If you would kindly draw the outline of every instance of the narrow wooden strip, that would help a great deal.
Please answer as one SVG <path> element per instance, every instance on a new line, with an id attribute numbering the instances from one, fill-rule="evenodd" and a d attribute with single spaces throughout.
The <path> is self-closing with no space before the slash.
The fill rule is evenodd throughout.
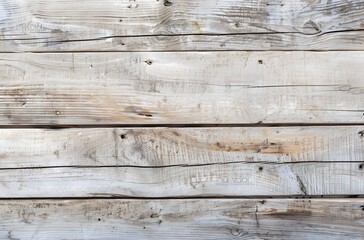
<path id="1" fill-rule="evenodd" d="M 43 124 L 47 125 L 70 124 L 148 124 L 221 123 L 363 123 L 364 103 L 363 87 L 364 65 L 364 52 L 202 52 L 168 53 L 94 53 L 62 54 L 0 54 L 0 125 L 22 125 Z"/>
<path id="2" fill-rule="evenodd" d="M 298 239 L 303 240 L 320 239 L 328 239 L 339 240 L 346 239 L 361 240 L 364 233 L 364 222 L 363 199 L 332 199 L 328 200 L 310 199 L 305 200 L 281 199 L 273 200 L 269 199 L 261 200 L 214 200 L 202 199 L 200 200 L 59 200 L 38 200 L 0 201 L 0 215 L 1 221 L 0 238 L 19 239 L 124 239 L 132 238 L 143 239 L 266 239 Z"/>
<path id="3" fill-rule="evenodd" d="M 364 194 L 364 174 L 363 163 L 315 163 L 281 164 L 237 163 L 233 164 L 216 164 L 203 166 L 147 168 L 133 167 L 55 168 L 27 169 L 4 169 L 0 171 L 0 198 L 67 197 L 106 197 L 110 196 L 135 197 L 180 197 L 203 196 L 277 196 L 300 195 L 353 195 Z"/>
<path id="4" fill-rule="evenodd" d="M 20 0 L 16 1 L 0 0 L 1 35 L 0 51 L 73 51 L 77 50 L 90 51 L 110 50 L 114 51 L 167 50 L 224 50 L 228 49 L 241 50 L 256 49 L 263 50 L 317 49 L 346 50 L 364 50 L 363 33 L 364 1 L 360 0 L 340 1 L 301 1 L 279 0 L 272 1 L 262 0 L 245 1 L 241 0 L 230 1 L 166 0 L 157 1 L 141 0 L 122 1 L 118 0 L 81 0 L 77 1 L 69 0 L 59 1 L 37 0 Z M 116 36 L 124 36 L 128 38 L 111 38 Z M 218 36 L 222 34 L 231 34 L 227 36 Z M 216 35 L 211 38 L 209 34 Z M 243 34 L 238 36 L 233 34 Z"/>
<path id="5" fill-rule="evenodd" d="M 136 128 L 79 129 L 50 130 L 38 129 L 0 129 L 0 169 L 11 168 L 47 167 L 64 166 L 144 166 L 201 165 L 220 163 L 243 162 L 249 163 L 260 162 L 264 163 L 319 162 L 362 161 L 364 154 L 364 127 L 359 126 L 347 127 L 334 127 L 292 127 L 222 128 Z"/>

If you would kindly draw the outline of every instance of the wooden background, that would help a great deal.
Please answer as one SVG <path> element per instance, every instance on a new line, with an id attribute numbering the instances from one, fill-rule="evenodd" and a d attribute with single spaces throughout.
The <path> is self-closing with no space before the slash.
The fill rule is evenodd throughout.
<path id="1" fill-rule="evenodd" d="M 81 0 L 0 0 L 0 239 L 295 239 L 364 240 L 364 0 Z"/>

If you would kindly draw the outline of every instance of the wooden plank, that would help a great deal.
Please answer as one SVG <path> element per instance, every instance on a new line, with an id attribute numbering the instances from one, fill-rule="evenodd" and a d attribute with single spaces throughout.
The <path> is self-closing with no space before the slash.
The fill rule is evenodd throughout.
<path id="1" fill-rule="evenodd" d="M 19 169 L 0 169 L 0 198 L 7 198 L 82 197 L 151 197 L 155 198 L 168 197 L 233 196 L 269 196 L 308 195 L 364 195 L 364 176 L 363 163 L 338 162 L 340 163 L 284 163 L 280 164 L 266 163 L 237 163 L 190 166 L 144 167 L 115 166 L 101 167 L 66 167 Z"/>
<path id="2" fill-rule="evenodd" d="M 328 239 L 339 240 L 346 239 L 361 240 L 364 234 L 364 215 L 362 199 L 337 199 L 323 200 L 317 199 L 295 200 L 291 199 L 239 200 L 214 200 L 201 199 L 197 200 L 42 200 L 0 201 L 0 216 L 1 220 L 0 239 L 126 239 L 130 238 L 137 239 L 278 239 L 298 239 L 303 240 L 320 239 Z"/>
<path id="3" fill-rule="evenodd" d="M 47 125 L 68 124 L 149 124 L 224 123 L 363 123 L 364 101 L 363 89 L 364 63 L 364 52 L 201 52 L 167 53 L 107 53 L 19 54 L 0 54 L 0 125 L 22 125 L 43 124 Z"/>
<path id="4" fill-rule="evenodd" d="M 0 169 L 17 168 L 71 166 L 152 166 L 194 165 L 242 162 L 251 163 L 341 162 L 354 162 L 363 160 L 364 152 L 363 126 L 340 127 L 261 127 L 251 128 L 247 127 L 219 128 L 117 128 L 46 130 L 42 129 L 0 129 Z"/>
<path id="5" fill-rule="evenodd" d="M 101 51 L 110 50 L 126 51 L 195 50 L 290 50 L 294 49 L 319 50 L 323 49 L 340 50 L 363 50 L 364 8 L 364 0 L 359 0 L 339 1 L 341 0 L 325 1 L 255 0 L 251 1 L 239 0 L 230 1 L 164 0 L 157 1 L 141 0 L 120 1 L 116 0 L 81 0 L 77 1 L 69 0 L 58 1 L 38 0 L 20 0 L 16 1 L 0 0 L 1 31 L 0 51 Z"/>

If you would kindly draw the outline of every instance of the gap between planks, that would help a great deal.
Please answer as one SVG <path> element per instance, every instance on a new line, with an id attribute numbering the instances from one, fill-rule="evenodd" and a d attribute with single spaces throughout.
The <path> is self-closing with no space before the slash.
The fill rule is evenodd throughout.
<path id="1" fill-rule="evenodd" d="M 334 195 L 330 194 L 326 195 L 303 195 L 297 194 L 295 195 L 262 195 L 240 196 L 192 196 L 170 197 L 135 197 L 118 195 L 108 196 L 86 197 L 24 197 L 10 198 L 0 197 L 0 201 L 10 201 L 39 200 L 76 200 L 190 200 L 207 200 L 211 199 L 222 200 L 262 200 L 266 199 L 277 200 L 306 200 L 336 199 L 334 200 L 340 199 L 347 200 L 351 199 L 355 199 L 359 200 L 363 199 L 364 204 L 364 194 L 360 195 L 348 194 Z"/>
<path id="2" fill-rule="evenodd" d="M 281 50 L 283 49 L 259 50 L 260 49 L 254 50 L 247 49 L 237 50 L 233 49 L 229 50 L 218 50 L 214 49 L 210 50 L 167 50 L 169 49 L 163 50 L 151 50 L 147 51 L 143 50 L 131 50 L 127 51 L 115 50 L 107 50 L 103 49 L 99 51 L 95 50 L 72 50 L 66 51 L 68 50 L 56 51 L 29 51 L 25 52 L 19 51 L 0 51 L 0 54 L 33 54 L 31 53 L 38 54 L 64 54 L 69 53 L 67 54 L 78 53 L 91 53 L 89 54 L 95 53 L 99 54 L 104 53 L 199 53 L 216 52 L 220 53 L 227 52 L 312 52 L 316 53 L 335 52 L 363 52 L 364 50 L 358 49 L 321 49 L 323 50 L 317 49 L 311 49 L 305 50 L 299 49 Z"/>
<path id="3" fill-rule="evenodd" d="M 0 125 L 0 130 L 3 129 L 49 129 L 53 130 L 72 129 L 88 129 L 93 128 L 97 129 L 104 128 L 237 128 L 246 127 L 257 128 L 261 128 L 290 127 L 328 127 L 353 126 L 353 127 L 357 126 L 359 127 L 364 126 L 364 122 L 362 123 L 261 123 L 259 122 L 255 124 L 242 124 L 238 123 L 228 124 L 96 124 L 74 125 L 65 125 L 61 124 L 51 125 L 42 125 L 44 124 L 36 125 Z"/>

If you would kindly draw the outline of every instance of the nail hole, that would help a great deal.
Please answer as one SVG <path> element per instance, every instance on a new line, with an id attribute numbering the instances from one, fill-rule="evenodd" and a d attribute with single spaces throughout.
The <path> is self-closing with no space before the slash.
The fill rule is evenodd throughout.
<path id="1" fill-rule="evenodd" d="M 145 63 L 149 65 L 152 65 L 153 61 L 151 60 L 146 60 Z"/>
<path id="2" fill-rule="evenodd" d="M 127 135 L 124 134 L 120 135 L 121 140 L 122 139 L 125 139 L 127 137 L 125 136 Z"/>
<path id="3" fill-rule="evenodd" d="M 359 167 L 360 171 L 361 170 L 364 168 L 364 164 L 360 164 Z"/>
<path id="4" fill-rule="evenodd" d="M 58 110 L 56 110 L 55 113 L 57 115 L 61 115 L 61 112 Z"/>
<path id="5" fill-rule="evenodd" d="M 263 60 L 258 60 L 259 65 L 260 64 L 263 64 Z"/>
<path id="6" fill-rule="evenodd" d="M 168 0 L 164 0 L 164 6 L 168 6 L 166 7 L 172 6 L 172 2 L 171 2 Z"/>
<path id="7" fill-rule="evenodd" d="M 98 221 L 101 221 L 100 217 L 99 219 L 98 217 Z"/>
<path id="8" fill-rule="evenodd" d="M 263 167 L 261 166 L 257 169 L 259 169 L 259 171 L 263 171 Z"/>
<path id="9" fill-rule="evenodd" d="M 359 131 L 361 132 L 358 132 L 359 135 L 362 139 L 364 136 L 364 131 Z"/>

